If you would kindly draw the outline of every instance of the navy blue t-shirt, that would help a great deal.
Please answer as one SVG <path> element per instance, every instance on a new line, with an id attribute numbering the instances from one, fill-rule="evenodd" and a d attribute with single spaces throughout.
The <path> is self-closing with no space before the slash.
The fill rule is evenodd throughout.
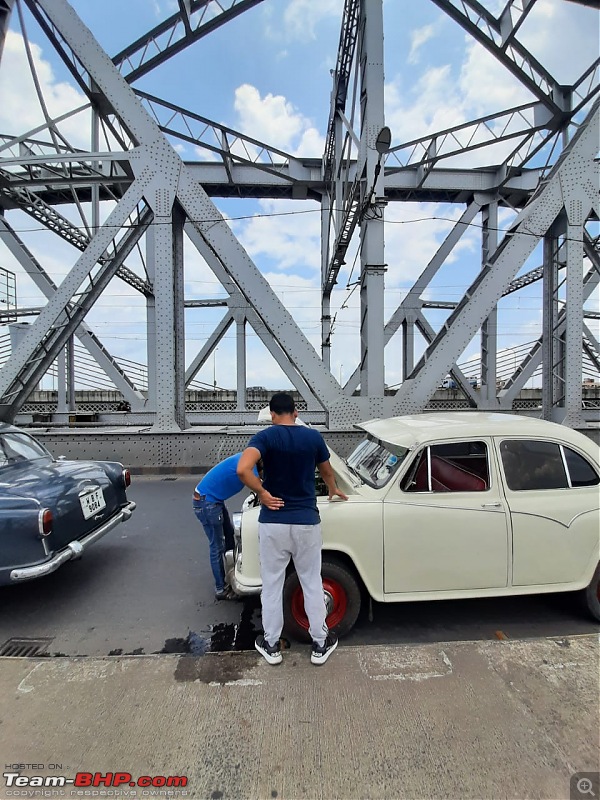
<path id="1" fill-rule="evenodd" d="M 273 511 L 262 505 L 259 516 L 259 522 L 309 525 L 318 524 L 320 520 L 316 502 L 315 481 L 315 466 L 329 460 L 330 455 L 324 440 L 318 431 L 304 426 L 296 425 L 273 425 L 255 434 L 251 439 L 247 446 L 255 448 L 261 453 L 264 469 L 263 486 L 270 494 L 284 500 L 283 508 Z"/>

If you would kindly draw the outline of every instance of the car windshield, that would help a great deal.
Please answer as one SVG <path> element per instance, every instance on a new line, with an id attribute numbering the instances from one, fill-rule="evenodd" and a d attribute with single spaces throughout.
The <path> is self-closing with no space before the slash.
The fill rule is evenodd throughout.
<path id="1" fill-rule="evenodd" d="M 5 433 L 0 436 L 0 467 L 31 460 L 42 459 L 46 459 L 51 457 L 44 447 L 34 440 L 25 434 L 19 433 Z"/>
<path id="2" fill-rule="evenodd" d="M 348 467 L 364 481 L 375 488 L 381 488 L 386 484 L 393 473 L 397 470 L 409 451 L 400 445 L 394 445 L 384 444 L 374 439 L 368 437 L 359 444 L 347 460 Z"/>

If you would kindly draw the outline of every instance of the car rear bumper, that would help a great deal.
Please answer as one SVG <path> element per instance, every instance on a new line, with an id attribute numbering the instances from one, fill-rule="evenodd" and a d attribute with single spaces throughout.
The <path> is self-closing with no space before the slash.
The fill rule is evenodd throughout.
<path id="1" fill-rule="evenodd" d="M 10 575 L 10 583 L 16 583 L 44 576 L 55 571 L 65 562 L 82 555 L 85 550 L 101 538 L 117 525 L 129 519 L 136 507 L 136 502 L 130 501 L 116 514 L 108 520 L 101 526 L 80 540 L 73 540 L 51 558 L 43 563 L 11 570 Z"/>

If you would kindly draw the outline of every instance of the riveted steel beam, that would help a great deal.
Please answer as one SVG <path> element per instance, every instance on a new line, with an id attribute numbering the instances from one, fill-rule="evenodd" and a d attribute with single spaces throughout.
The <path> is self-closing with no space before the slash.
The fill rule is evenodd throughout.
<path id="1" fill-rule="evenodd" d="M 542 184 L 518 217 L 475 281 L 469 288 L 417 365 L 413 374 L 398 391 L 393 406 L 398 413 L 423 408 L 435 388 L 442 367 L 445 373 L 462 353 L 515 275 L 518 270 L 567 204 L 576 203 L 581 207 L 581 218 L 585 221 L 591 209 L 598 201 L 598 166 L 595 162 L 598 138 L 600 104 L 596 101 L 588 116 L 576 135 L 563 152 L 546 182 Z"/>

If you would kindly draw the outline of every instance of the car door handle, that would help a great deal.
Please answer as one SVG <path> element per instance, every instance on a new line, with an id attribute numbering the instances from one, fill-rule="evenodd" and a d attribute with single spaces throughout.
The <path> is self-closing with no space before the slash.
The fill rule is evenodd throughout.
<path id="1" fill-rule="evenodd" d="M 480 506 L 483 508 L 499 508 L 503 505 L 499 502 L 495 502 L 493 503 L 485 503 Z"/>

